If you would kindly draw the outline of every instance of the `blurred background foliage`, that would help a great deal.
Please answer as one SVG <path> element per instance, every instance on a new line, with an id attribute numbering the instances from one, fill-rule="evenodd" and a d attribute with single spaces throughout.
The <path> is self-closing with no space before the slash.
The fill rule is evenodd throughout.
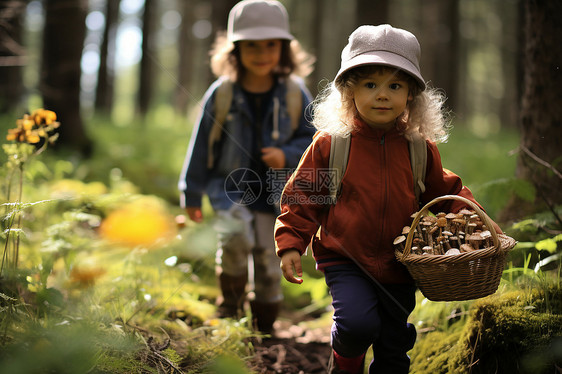
<path id="1" fill-rule="evenodd" d="M 45 98 L 57 92 L 61 98 L 52 108 L 66 124 L 69 136 L 61 135 L 60 145 L 74 153 L 67 158 L 77 164 L 86 159 L 89 163 L 76 168 L 77 178 L 107 182 L 112 169 L 117 168 L 145 193 L 155 193 L 173 203 L 177 202 L 176 182 L 200 99 L 213 78 L 209 68 L 208 52 L 216 33 L 225 29 L 228 10 L 237 1 L 117 0 L 91 0 L 71 2 L 36 1 L 12 1 L 4 5 L 4 15 L 12 6 L 13 22 L 8 34 L 20 46 L 17 50 L 6 48 L 21 64 L 8 67 L 22 76 L 17 96 L 0 95 L 0 108 L 5 113 L 19 113 L 45 105 Z M 449 2 L 404 0 L 371 2 L 357 1 L 288 1 L 283 1 L 289 12 L 292 30 L 306 50 L 316 56 L 315 70 L 306 82 L 314 95 L 339 69 L 339 55 L 349 35 L 359 24 L 388 22 L 397 27 L 405 28 L 417 35 L 422 46 L 422 73 L 433 86 L 443 88 L 449 97 L 448 105 L 454 114 L 451 144 L 461 144 L 466 151 L 454 158 L 443 146 L 444 158 L 450 162 L 449 168 L 459 173 L 469 186 L 477 188 L 484 182 L 513 176 L 515 161 L 505 153 L 517 148 L 518 52 L 518 17 L 520 4 L 516 0 L 499 2 L 457 0 Z M 82 15 L 84 24 L 65 23 L 64 34 L 84 34 L 84 39 L 79 44 L 79 81 L 70 83 L 78 86 L 80 108 L 64 109 L 74 91 L 58 80 L 56 90 L 44 76 L 57 76 L 47 71 L 49 59 L 54 59 L 61 50 L 71 48 L 72 40 L 64 39 L 47 42 L 46 37 L 58 38 L 45 30 L 63 22 L 55 17 L 69 15 Z M 492 166 L 469 160 L 468 154 L 479 141 L 487 142 L 486 150 L 499 156 Z M 468 163 L 479 166 L 473 173 Z M 2 121 L 2 126 L 8 126 L 11 121 Z M 0 72 L 9 68 L 3 63 Z M 47 43 L 51 52 L 44 51 Z"/>
<path id="2" fill-rule="evenodd" d="M 108 182 L 112 169 L 117 169 L 145 193 L 154 193 L 175 205 L 178 201 L 176 183 L 202 95 L 213 79 L 209 66 L 209 50 L 217 33 L 224 31 L 228 12 L 236 0 L 193 1 L 163 0 L 125 0 L 35 1 L 12 0 L 0 6 L 4 32 L 0 42 L 0 113 L 18 114 L 41 106 L 56 111 L 67 128 L 60 132 L 59 153 L 75 164 L 76 178 Z M 520 103 L 524 94 L 524 35 L 527 13 L 537 12 L 520 0 L 487 1 L 483 0 L 426 1 L 408 0 L 371 2 L 363 0 L 346 1 L 334 0 L 297 1 L 285 0 L 284 4 L 289 11 L 292 31 L 306 50 L 316 57 L 315 69 L 306 81 L 314 96 L 332 78 L 339 67 L 339 55 L 349 35 L 358 25 L 387 23 L 410 30 L 417 36 L 422 46 L 421 72 L 431 85 L 442 88 L 449 98 L 447 104 L 452 114 L 453 129 L 450 142 L 441 147 L 448 167 L 462 176 L 466 184 L 473 188 L 494 218 L 515 191 L 524 195 L 525 186 L 508 188 L 509 194 L 498 194 L 498 179 L 507 187 L 524 173 L 518 171 L 521 111 Z M 490 162 L 483 162 L 477 157 L 483 151 L 496 155 Z M 519 210 L 513 209 L 500 220 L 509 221 Z M 541 150 L 550 148 L 537 145 L 532 150 L 541 156 Z M 547 151 L 542 151 L 547 162 L 554 163 Z M 2 121 L 1 126 L 9 126 L 10 121 Z"/>
<path id="3" fill-rule="evenodd" d="M 178 203 L 177 181 L 201 97 L 213 78 L 209 68 L 208 52 L 216 32 L 225 28 L 227 15 L 235 0 L 192 1 L 172 0 L 13 0 L 0 2 L 0 134 L 6 134 L 23 115 L 41 107 L 55 111 L 61 124 L 58 142 L 20 167 L 13 168 L 14 150 L 0 153 L 3 254 L 0 287 L 0 367 L 13 373 L 76 372 L 124 373 L 135 372 L 244 372 L 253 366 L 252 339 L 257 338 L 246 318 L 239 321 L 214 320 L 214 301 L 218 295 L 214 275 L 215 238 L 210 207 L 205 203 L 208 220 L 200 226 L 184 221 Z M 417 325 L 420 339 L 412 354 L 416 373 L 457 372 L 487 373 L 499 363 L 488 361 L 473 339 L 496 326 L 516 331 L 509 343 L 514 357 L 504 354 L 506 362 L 517 364 L 521 372 L 540 373 L 560 364 L 560 274 L 562 230 L 559 181 L 561 106 L 556 102 L 561 94 L 560 69 L 550 69 L 540 80 L 531 75 L 548 63 L 560 61 L 560 3 L 525 0 L 395 0 L 283 0 L 291 18 L 291 30 L 307 50 L 316 56 L 315 71 L 306 80 L 313 95 L 334 76 L 348 35 L 360 24 L 388 23 L 414 32 L 422 45 L 422 74 L 433 86 L 445 89 L 453 116 L 450 141 L 439 145 L 445 167 L 459 174 L 491 216 L 503 223 L 504 230 L 520 242 L 510 255 L 497 297 L 462 303 L 432 303 L 418 294 L 418 305 L 411 319 Z M 315 270 L 311 255 L 304 258 L 306 283 L 298 288 L 284 283 L 285 309 L 304 330 L 330 324 L 330 300 L 322 275 Z M 548 164 L 521 162 L 522 144 Z M 500 352 L 502 344 L 486 334 L 489 351 Z M 508 307 L 502 321 L 490 317 Z M 15 198 L 19 184 L 23 197 Z M 519 207 L 527 201 L 533 209 Z"/>

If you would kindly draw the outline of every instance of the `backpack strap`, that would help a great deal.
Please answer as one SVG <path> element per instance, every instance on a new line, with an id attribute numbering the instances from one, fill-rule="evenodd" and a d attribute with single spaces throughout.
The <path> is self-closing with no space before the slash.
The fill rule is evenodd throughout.
<path id="1" fill-rule="evenodd" d="M 209 134 L 208 143 L 208 151 L 207 166 L 209 169 L 213 167 L 214 163 L 214 154 L 213 149 L 214 144 L 220 140 L 222 134 L 224 122 L 232 104 L 233 94 L 233 83 L 229 80 L 225 78 L 217 88 L 215 93 L 214 110 L 214 120 Z"/>
<path id="2" fill-rule="evenodd" d="M 351 136 L 345 137 L 331 135 L 331 142 L 329 164 L 329 169 L 332 176 L 332 180 L 330 194 L 332 204 L 335 204 L 341 191 L 341 183 L 347 166 L 351 141 Z M 419 133 L 411 134 L 409 141 L 408 139 L 411 166 L 413 175 L 414 186 L 413 186 L 416 199 L 419 202 L 421 194 L 425 191 L 425 182 L 427 163 L 427 144 L 425 139 Z"/>
<path id="3" fill-rule="evenodd" d="M 302 111 L 302 93 L 301 88 L 299 84 L 294 76 L 289 76 L 286 80 L 286 84 L 287 88 L 286 97 L 287 110 L 291 121 L 291 128 L 293 132 L 298 128 L 299 123 Z"/>
<path id="4" fill-rule="evenodd" d="M 351 136 L 342 137 L 336 135 L 332 135 L 331 140 L 329 164 L 329 171 L 332 176 L 330 187 L 330 203 L 335 204 L 341 192 L 341 183 L 347 166 L 351 141 Z"/>
<path id="5" fill-rule="evenodd" d="M 233 98 L 233 82 L 228 79 L 224 79 L 217 88 L 215 92 L 214 113 L 214 121 L 209 134 L 208 143 L 208 147 L 207 168 L 212 168 L 214 164 L 214 155 L 213 148 L 214 144 L 220 140 L 223 130 L 223 125 L 229 112 Z M 287 110 L 291 121 L 291 129 L 293 133 L 298 127 L 300 121 L 302 110 L 302 91 L 296 77 L 290 75 L 285 81 L 287 86 L 286 97 Z M 278 117 L 279 106 L 274 109 L 274 122 L 278 121 Z"/>
<path id="6" fill-rule="evenodd" d="M 427 162 L 427 147 L 426 140 L 417 132 L 411 134 L 409 141 L 409 149 L 412 172 L 413 172 L 414 190 L 417 202 L 419 203 L 421 194 L 426 190 L 424 182 L 426 174 Z"/>

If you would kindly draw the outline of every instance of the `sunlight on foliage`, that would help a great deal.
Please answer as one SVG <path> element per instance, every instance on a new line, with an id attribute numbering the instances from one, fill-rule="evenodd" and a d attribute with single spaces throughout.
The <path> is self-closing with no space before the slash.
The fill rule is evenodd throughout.
<path id="1" fill-rule="evenodd" d="M 8 325 L 8 335 L 12 339 L 4 344 L 0 360 L 3 372 L 10 373 L 43 373 L 47 372 L 68 373 L 88 372 L 97 366 L 101 352 L 120 351 L 122 356 L 131 355 L 140 347 L 132 334 L 126 334 L 109 326 L 103 328 L 94 320 L 58 315 L 54 313 L 47 318 L 22 321 L 17 325 L 17 330 L 12 330 L 15 324 Z M 17 313 L 23 316 L 29 313 L 21 306 L 17 306 Z M 1 322 L 8 322 L 5 318 L 0 318 Z M 27 317 L 33 317 L 30 313 Z"/>
<path id="2" fill-rule="evenodd" d="M 206 222 L 199 225 L 175 219 L 185 214 L 177 205 L 176 181 L 185 150 L 184 130 L 175 120 L 160 127 L 155 115 L 141 135 L 134 125 L 117 128 L 112 123 L 99 121 L 92 128 L 95 140 L 101 144 L 92 160 L 80 161 L 46 152 L 40 160 L 33 157 L 47 143 L 14 143 L 2 145 L 8 156 L 0 173 L 10 188 L 3 184 L 2 197 L 9 196 L 2 205 L 3 239 L 18 240 L 18 263 L 0 274 L 0 371 L 33 373 L 48 372 L 153 373 L 160 371 L 184 373 L 246 373 L 254 353 L 252 342 L 256 336 L 249 323 L 249 314 L 240 321 L 217 319 L 215 301 L 219 295 L 214 270 L 217 240 L 210 206 L 205 199 Z M 560 315 L 560 227 L 552 212 L 544 212 L 517 223 L 505 231 L 520 242 L 511 253 L 496 296 L 476 301 L 441 303 L 430 302 L 419 294 L 417 306 L 409 319 L 418 329 L 418 341 L 412 353 L 416 373 L 452 373 L 451 365 L 458 365 L 457 373 L 476 360 L 475 337 L 486 335 L 477 317 L 489 310 L 495 313 L 486 328 L 496 333 L 486 336 L 488 346 L 501 349 L 500 336 L 506 343 L 510 337 L 494 328 L 497 323 L 519 339 L 526 336 L 520 362 L 527 372 L 539 373 L 540 365 L 557 357 L 556 342 L 545 335 L 557 333 L 553 327 Z M 451 143 L 439 146 L 451 169 L 463 176 L 489 210 L 496 213 L 511 194 L 530 197 L 536 193 L 531 185 L 512 179 L 515 158 L 507 159 L 506 154 L 518 140 L 515 133 L 490 134 L 486 139 L 475 139 L 470 130 L 453 132 Z M 305 284 L 296 287 L 283 283 L 284 307 L 298 323 L 291 329 L 300 329 L 303 344 L 311 331 L 323 329 L 332 322 L 331 299 L 321 272 L 317 271 L 312 257 L 304 256 Z M 153 141 L 155 134 L 162 138 L 167 147 Z M 32 124 L 24 117 L 21 131 Z M 20 139 L 34 140 L 32 132 Z M 15 246 L 8 257 L 13 263 Z M 558 207 L 555 214 L 562 215 L 562 208 Z M 23 164 L 26 172 L 18 174 Z M 20 179 L 24 188 L 18 192 Z"/>
<path id="3" fill-rule="evenodd" d="M 180 244 L 177 249 L 180 256 L 190 262 L 201 260 L 206 260 L 213 264 L 217 245 L 217 236 L 211 224 L 201 223 L 202 224 L 190 225 L 180 231 L 179 236 Z"/>
<path id="4" fill-rule="evenodd" d="M 69 277 L 69 281 L 77 285 L 82 288 L 85 287 L 89 287 L 94 285 L 96 280 L 97 279 L 106 273 L 105 269 L 100 267 L 86 266 L 83 265 L 79 266 L 74 266 L 71 271 Z"/>
<path id="5" fill-rule="evenodd" d="M 550 253 L 555 253 L 556 250 L 558 245 L 558 242 L 562 241 L 562 234 L 560 234 L 556 236 L 555 237 L 542 240 L 537 242 L 535 246 L 537 250 L 544 250 L 549 252 Z"/>
<path id="6" fill-rule="evenodd" d="M 85 183 L 81 181 L 73 179 L 60 179 L 49 185 L 52 192 L 51 197 L 59 199 L 71 199 L 86 195 L 95 196 L 104 194 L 108 192 L 107 186 L 100 182 L 95 182 Z"/>
<path id="7" fill-rule="evenodd" d="M 208 368 L 205 369 L 201 372 L 212 374 L 248 374 L 249 372 L 244 364 L 245 363 L 235 356 L 229 355 L 220 356 L 210 364 Z"/>
<path id="8" fill-rule="evenodd" d="M 214 326 L 204 326 L 194 330 L 190 340 L 187 344 L 187 356 L 185 360 L 189 362 L 191 367 L 199 369 L 201 373 L 227 373 L 222 371 L 213 371 L 224 368 L 222 361 L 226 357 L 230 357 L 237 356 L 236 363 L 232 370 L 237 370 L 236 367 L 242 369 L 240 365 L 242 359 L 249 359 L 253 352 L 252 348 L 247 343 L 246 339 L 254 335 L 248 329 L 246 320 L 235 321 L 224 319 L 222 320 L 215 320 Z"/>
<path id="9" fill-rule="evenodd" d="M 549 288 L 546 295 L 537 290 L 529 292 L 519 291 L 488 297 L 473 302 L 470 307 L 468 319 L 453 330 L 445 330 L 441 329 L 430 332 L 418 340 L 412 352 L 412 370 L 416 373 L 466 373 L 470 367 L 474 373 L 485 373 L 494 372 L 498 367 L 507 372 L 521 372 L 516 369 L 522 365 L 530 365 L 533 369 L 522 372 L 529 373 L 542 373 L 553 367 L 555 356 L 537 366 L 532 360 L 541 347 L 546 350 L 557 336 L 562 336 L 562 304 L 558 301 L 553 310 L 549 310 L 544 297 L 562 301 L 561 288 Z M 562 350 L 558 355 L 558 359 L 562 358 Z"/>
<path id="10" fill-rule="evenodd" d="M 151 373 L 163 367 L 181 372 L 179 366 L 190 367 L 184 360 L 188 349 L 177 342 L 199 340 L 202 356 L 195 359 L 197 371 L 209 367 L 219 356 L 233 353 L 249 357 L 251 349 L 244 340 L 254 335 L 246 321 L 210 323 L 216 309 L 213 303 L 218 289 L 203 284 L 197 273 L 202 269 L 186 262 L 182 252 L 184 245 L 169 205 L 158 197 L 137 195 L 138 188 L 125 180 L 117 168 L 110 170 L 109 186 L 97 181 L 83 181 L 65 176 L 80 171 L 80 167 L 61 160 L 29 162 L 47 144 L 31 145 L 42 132 L 34 130 L 32 121 L 42 116 L 37 123 L 53 123 L 47 112 L 17 121 L 21 127 L 18 133 L 11 131 L 9 136 L 20 143 L 3 145 L 8 157 L 2 173 L 8 183 L 2 191 L 7 197 L 2 218 L 5 239 L 16 242 L 8 256 L 5 248 L 3 259 L 10 261 L 0 276 L 0 368 L 9 372 L 41 373 L 46 371 L 61 373 L 94 372 L 129 373 Z M 34 185 L 23 194 L 24 181 Z M 204 235 L 199 242 L 206 243 L 209 235 Z M 16 201 L 10 203 L 10 196 L 17 196 Z M 177 339 L 171 345 L 169 335 Z M 21 202 L 23 196 L 32 202 Z M 175 256 L 174 263 L 165 260 Z M 14 179 L 17 188 L 10 188 Z"/>

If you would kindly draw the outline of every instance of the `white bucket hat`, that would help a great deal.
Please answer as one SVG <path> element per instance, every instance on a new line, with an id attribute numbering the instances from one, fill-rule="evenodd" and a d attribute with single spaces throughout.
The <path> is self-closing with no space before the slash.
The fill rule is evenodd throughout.
<path id="1" fill-rule="evenodd" d="M 358 28 L 350 35 L 348 43 L 343 50 L 341 56 L 341 66 L 335 78 L 336 83 L 340 79 L 343 73 L 355 67 L 366 65 L 381 65 L 398 68 L 412 76 L 424 91 L 426 87 L 425 82 L 420 72 L 419 61 L 421 54 L 420 46 L 415 36 L 411 33 L 403 29 L 395 28 L 387 24 L 377 26 L 365 25 Z"/>
<path id="2" fill-rule="evenodd" d="M 289 33 L 289 23 L 288 14 L 285 8 L 279 1 L 273 0 L 244 0 L 236 4 L 231 10 L 228 17 L 227 36 L 229 41 L 234 42 L 242 40 L 286 39 L 291 40 L 295 38 Z"/>

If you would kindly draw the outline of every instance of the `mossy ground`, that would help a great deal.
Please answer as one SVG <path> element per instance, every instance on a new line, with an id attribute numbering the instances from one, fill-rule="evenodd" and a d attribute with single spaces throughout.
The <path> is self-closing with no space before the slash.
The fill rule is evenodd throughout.
<path id="1" fill-rule="evenodd" d="M 412 361 L 411 372 L 416 374 L 455 373 L 487 374 L 492 373 L 521 373 L 538 374 L 555 372 L 555 365 L 562 366 L 562 289 L 558 287 L 549 287 L 529 292 L 517 291 L 498 296 L 488 297 L 477 301 L 471 306 L 469 318 L 460 332 L 443 331 L 437 330 L 420 337 L 411 353 Z"/>

